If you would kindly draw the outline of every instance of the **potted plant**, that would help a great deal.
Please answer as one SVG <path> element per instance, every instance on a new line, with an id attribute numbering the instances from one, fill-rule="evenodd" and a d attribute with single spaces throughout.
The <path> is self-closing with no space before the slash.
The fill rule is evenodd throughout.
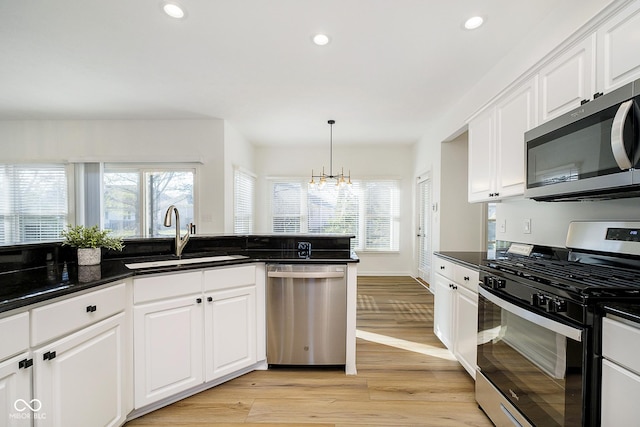
<path id="1" fill-rule="evenodd" d="M 78 265 L 96 265 L 100 263 L 101 259 L 101 248 L 103 248 L 120 251 L 123 249 L 124 245 L 121 238 L 109 236 L 110 230 L 100 230 L 98 226 L 86 227 L 82 225 L 74 226 L 68 225 L 66 230 L 62 230 L 62 236 L 64 240 L 62 244 L 65 245 L 78 248 Z"/>

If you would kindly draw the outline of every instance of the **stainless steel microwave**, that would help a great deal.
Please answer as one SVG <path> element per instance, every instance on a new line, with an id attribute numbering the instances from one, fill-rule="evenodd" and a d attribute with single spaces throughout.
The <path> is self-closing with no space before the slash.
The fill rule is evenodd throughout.
<path id="1" fill-rule="evenodd" d="M 542 201 L 562 201 L 640 197 L 640 80 L 636 80 L 605 95 L 600 96 L 572 111 L 539 126 L 525 133 L 525 155 L 526 177 L 525 197 Z"/>

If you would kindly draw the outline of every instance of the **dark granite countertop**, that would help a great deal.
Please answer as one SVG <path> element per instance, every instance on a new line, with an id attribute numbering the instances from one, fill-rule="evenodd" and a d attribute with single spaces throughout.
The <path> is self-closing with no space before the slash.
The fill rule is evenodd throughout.
<path id="1" fill-rule="evenodd" d="M 138 275 L 175 272 L 258 262 L 283 263 L 359 263 L 357 255 L 349 249 L 349 238 L 308 236 L 211 236 L 194 239 L 190 242 L 192 252 L 186 252 L 183 258 L 209 255 L 232 254 L 245 256 L 241 259 L 166 266 L 132 270 L 124 265 L 133 262 L 175 258 L 167 250 L 174 239 L 141 239 L 125 241 L 125 253 L 104 253 L 101 264 L 94 266 L 77 266 L 75 257 L 57 243 L 19 246 L 0 248 L 0 314 L 12 310 Z M 311 254 L 300 252 L 295 244 L 296 240 L 313 241 Z M 338 240 L 338 245 L 334 250 L 331 246 Z"/>
<path id="2" fill-rule="evenodd" d="M 462 251 L 443 251 L 441 252 L 434 252 L 434 254 L 443 258 L 462 265 L 469 268 L 473 269 L 478 270 L 480 266 L 484 264 L 487 259 L 493 259 L 493 257 L 488 257 L 487 251 L 470 252 Z"/>

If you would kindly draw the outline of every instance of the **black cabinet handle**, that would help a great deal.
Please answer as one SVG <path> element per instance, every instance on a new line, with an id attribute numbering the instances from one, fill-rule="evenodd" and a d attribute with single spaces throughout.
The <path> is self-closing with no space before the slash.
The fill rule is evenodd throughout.
<path id="1" fill-rule="evenodd" d="M 56 356 L 56 352 L 54 351 L 50 352 L 47 352 L 43 354 L 43 360 L 51 360 L 55 358 Z"/>
<path id="2" fill-rule="evenodd" d="M 202 298 L 197 298 L 196 302 L 199 304 L 202 303 Z"/>
<path id="3" fill-rule="evenodd" d="M 442 270 L 446 269 L 444 268 L 446 267 L 441 265 L 440 268 Z"/>
<path id="4" fill-rule="evenodd" d="M 470 279 L 470 277 L 468 276 L 464 276 L 464 280 L 467 281 L 471 280 Z"/>
<path id="5" fill-rule="evenodd" d="M 97 310 L 97 306 L 95 305 L 90 305 L 86 307 L 86 312 L 88 313 L 95 312 Z"/>
<path id="6" fill-rule="evenodd" d="M 213 299 L 210 295 L 207 299 L 208 302 L 212 302 L 213 300 Z"/>
<path id="7" fill-rule="evenodd" d="M 33 359 L 24 359 L 20 361 L 19 362 L 19 369 L 25 369 L 32 366 L 33 364 Z"/>

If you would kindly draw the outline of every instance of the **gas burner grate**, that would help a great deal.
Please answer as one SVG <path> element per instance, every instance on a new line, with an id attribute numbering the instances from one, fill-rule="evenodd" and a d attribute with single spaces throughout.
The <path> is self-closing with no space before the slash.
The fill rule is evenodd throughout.
<path id="1" fill-rule="evenodd" d="M 573 288 L 582 292 L 587 292 L 593 289 L 633 289 L 640 290 L 640 272 L 634 270 L 602 265 L 583 264 L 576 262 L 541 259 L 518 258 L 490 261 L 489 267 L 525 278 L 558 287 Z"/>

